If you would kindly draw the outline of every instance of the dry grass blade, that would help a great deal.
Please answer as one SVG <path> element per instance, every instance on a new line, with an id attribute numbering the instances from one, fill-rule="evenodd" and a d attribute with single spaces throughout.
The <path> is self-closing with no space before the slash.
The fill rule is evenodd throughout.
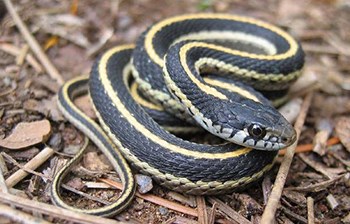
<path id="1" fill-rule="evenodd" d="M 202 196 L 197 196 L 196 198 L 197 204 L 198 220 L 199 224 L 207 224 L 209 223 L 207 210 L 206 207 L 205 198 Z"/>
<path id="2" fill-rule="evenodd" d="M 48 147 L 46 147 L 38 154 L 36 156 L 23 166 L 24 169 L 22 169 L 19 170 L 6 179 L 6 185 L 10 188 L 14 186 L 24 178 L 28 175 L 28 172 L 24 170 L 25 169 L 31 170 L 35 170 L 37 168 L 42 164 L 47 161 L 47 159 L 51 157 L 54 153 L 54 151 L 52 148 Z"/>
<path id="3" fill-rule="evenodd" d="M 0 192 L 0 202 L 16 206 L 28 210 L 45 214 L 65 220 L 76 223 L 93 224 L 107 223 L 112 224 L 120 224 L 120 222 L 110 219 L 79 213 L 47 204 L 32 200 L 27 199 L 9 194 L 4 193 Z"/>
<path id="4" fill-rule="evenodd" d="M 274 221 L 276 211 L 279 204 L 280 199 L 282 192 L 286 179 L 295 151 L 302 128 L 304 124 L 305 119 L 312 100 L 313 92 L 310 92 L 305 98 L 301 108 L 300 114 L 299 115 L 294 126 L 297 133 L 297 139 L 294 144 L 288 147 L 282 163 L 278 172 L 274 186 L 271 192 L 270 197 L 268 201 L 265 209 L 262 216 L 261 223 L 266 224 L 273 223 Z"/>
<path id="5" fill-rule="evenodd" d="M 24 38 L 27 42 L 34 54 L 36 55 L 38 59 L 42 64 L 50 76 L 60 84 L 60 85 L 64 83 L 64 81 L 57 69 L 56 69 L 42 49 L 37 41 L 32 35 L 17 13 L 14 8 L 13 3 L 9 0 L 4 0 L 4 2 L 9 13 L 13 19 Z"/>
<path id="6" fill-rule="evenodd" d="M 34 217 L 28 214 L 17 210 L 8 206 L 0 204 L 0 215 L 10 218 L 13 221 L 26 224 L 48 224 L 51 222 L 48 222 L 37 217 Z"/>

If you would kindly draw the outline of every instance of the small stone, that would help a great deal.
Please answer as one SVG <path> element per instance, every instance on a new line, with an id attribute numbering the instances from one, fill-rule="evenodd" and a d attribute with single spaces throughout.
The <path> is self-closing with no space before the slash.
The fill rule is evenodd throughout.
<path id="1" fill-rule="evenodd" d="M 82 145 L 70 145 L 66 146 L 63 150 L 63 154 L 64 153 L 71 155 L 74 155 L 80 151 L 82 147 Z"/>
<path id="2" fill-rule="evenodd" d="M 138 174 L 134 176 L 138 185 L 138 192 L 142 194 L 144 194 L 150 191 L 153 187 L 152 180 L 149 176 Z"/>
<path id="3" fill-rule="evenodd" d="M 144 205 L 142 204 L 137 204 L 134 206 L 134 210 L 136 211 L 140 211 L 144 209 Z"/>
<path id="4" fill-rule="evenodd" d="M 63 146 L 62 135 L 59 133 L 53 133 L 48 142 L 49 145 L 56 150 L 60 151 L 61 150 Z"/>
<path id="5" fill-rule="evenodd" d="M 164 207 L 160 207 L 159 209 L 159 213 L 163 216 L 167 215 L 169 211 L 168 209 Z"/>

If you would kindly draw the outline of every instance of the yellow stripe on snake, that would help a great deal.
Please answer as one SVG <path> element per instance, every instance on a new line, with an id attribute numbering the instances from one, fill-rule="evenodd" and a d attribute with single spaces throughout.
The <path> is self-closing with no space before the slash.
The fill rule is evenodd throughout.
<path id="1" fill-rule="evenodd" d="M 125 188 L 115 203 L 99 209 L 87 210 L 74 208 L 64 203 L 59 194 L 59 185 L 73 163 L 81 156 L 81 152 L 57 174 L 53 182 L 52 193 L 53 202 L 58 205 L 75 211 L 98 215 L 111 216 L 123 210 L 133 198 L 135 185 L 129 164 L 138 171 L 152 177 L 157 183 L 170 189 L 188 194 L 206 195 L 227 193 L 244 186 L 262 177 L 272 166 L 278 150 L 295 142 L 295 130 L 275 108 L 265 96 L 281 95 L 300 76 L 304 61 L 304 54 L 299 44 L 288 34 L 279 28 L 258 20 L 239 16 L 220 14 L 192 14 L 173 17 L 159 22 L 148 28 L 141 36 L 135 45 L 126 45 L 114 47 L 103 54 L 97 59 L 92 69 L 90 77 L 79 77 L 66 83 L 59 92 L 59 106 L 65 117 L 89 137 L 104 153 L 118 172 Z M 224 144 L 213 145 L 194 143 L 178 137 L 168 132 L 147 113 L 148 110 L 165 111 L 173 114 L 177 124 L 181 118 L 186 121 L 188 126 L 197 124 L 209 132 L 225 140 Z M 100 127 L 75 107 L 72 101 L 76 96 L 89 91 L 100 125 Z M 136 96 L 138 91 L 129 90 L 135 80 L 143 97 Z"/>

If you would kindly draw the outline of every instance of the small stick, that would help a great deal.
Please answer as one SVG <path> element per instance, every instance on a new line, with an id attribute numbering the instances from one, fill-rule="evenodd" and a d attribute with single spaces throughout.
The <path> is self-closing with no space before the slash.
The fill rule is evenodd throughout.
<path id="1" fill-rule="evenodd" d="M 347 171 L 343 168 L 329 168 L 324 165 L 321 163 L 313 160 L 308 156 L 305 154 L 299 154 L 298 157 L 306 164 L 325 176 L 329 179 L 333 179 L 340 173 L 346 172 Z"/>
<path id="2" fill-rule="evenodd" d="M 5 180 L 3 174 L 3 169 L 4 169 L 1 165 L 0 167 L 0 191 L 5 192 L 3 193 L 8 193 L 9 191 L 6 185 Z M 2 155 L 0 153 L 0 163 L 5 165 Z"/>
<path id="3" fill-rule="evenodd" d="M 16 57 L 18 57 L 21 53 L 21 49 L 20 49 L 13 45 L 4 43 L 0 43 L 0 50 L 1 50 L 7 53 Z M 41 66 L 31 54 L 27 54 L 25 58 L 30 65 L 34 68 L 36 72 L 40 73 L 42 72 L 42 68 Z"/>
<path id="4" fill-rule="evenodd" d="M 308 224 L 313 224 L 315 223 L 314 210 L 314 199 L 311 197 L 307 197 L 307 202 L 308 218 Z"/>
<path id="5" fill-rule="evenodd" d="M 33 212 L 37 212 L 45 214 L 62 219 L 67 220 L 70 222 L 78 223 L 95 224 L 105 223 L 114 224 L 120 224 L 120 222 L 110 219 L 84 214 L 58 207 L 48 204 L 39 202 L 34 200 L 31 200 L 5 193 L 0 192 L 0 202 L 12 205 L 29 210 Z"/>
<path id="6" fill-rule="evenodd" d="M 197 208 L 198 216 L 198 220 L 199 224 L 207 224 L 209 223 L 207 210 L 205 200 L 203 196 L 196 196 Z"/>
<path id="7" fill-rule="evenodd" d="M 13 221 L 26 224 L 50 224 L 50 222 L 48 222 L 37 217 L 34 217 L 28 214 L 15 209 L 5 205 L 0 204 L 0 215 L 3 216 L 10 218 Z"/>
<path id="8" fill-rule="evenodd" d="M 45 148 L 28 162 L 23 166 L 23 168 L 31 170 L 35 170 L 36 169 L 45 162 L 46 162 L 48 158 L 49 158 L 54 154 L 54 150 L 53 149 L 49 147 L 45 147 Z M 17 171 L 16 172 L 6 179 L 6 185 L 10 188 L 14 186 L 29 174 L 28 173 L 22 169 L 21 169 Z"/>
<path id="9" fill-rule="evenodd" d="M 296 148 L 295 153 L 299 153 L 308 152 L 312 151 L 313 147 L 313 144 L 305 144 L 303 145 L 298 145 Z M 340 141 L 338 137 L 334 137 L 327 140 L 327 146 L 331 146 L 339 143 Z M 279 151 L 279 155 L 285 155 L 286 151 L 285 149 Z"/>
<path id="10" fill-rule="evenodd" d="M 272 189 L 270 197 L 268 201 L 265 209 L 262 216 L 261 223 L 266 224 L 273 223 L 275 218 L 275 214 L 279 203 L 282 192 L 286 179 L 295 151 L 302 128 L 304 124 L 305 119 L 312 100 L 313 92 L 309 92 L 306 96 L 302 105 L 300 113 L 295 123 L 294 127 L 297 133 L 297 140 L 292 145 L 287 148 L 285 156 L 283 161 L 279 169 L 273 189 Z"/>
<path id="11" fill-rule="evenodd" d="M 23 65 L 25 59 L 27 55 L 29 50 L 29 46 L 28 45 L 24 45 L 20 51 L 16 59 L 16 64 L 20 66 Z"/>
<path id="12" fill-rule="evenodd" d="M 209 224 L 214 224 L 215 222 L 216 215 L 217 203 L 213 203 L 211 210 L 209 214 L 209 218 L 208 219 Z"/>
<path id="13" fill-rule="evenodd" d="M 28 29 L 15 10 L 13 5 L 11 1 L 9 0 L 3 0 L 9 13 L 13 19 L 16 25 L 22 34 L 24 38 L 27 42 L 33 52 L 37 57 L 38 59 L 42 64 L 50 76 L 55 80 L 61 85 L 65 82 L 64 81 L 62 77 L 58 71 L 51 62 L 40 46 L 36 39 L 33 36 Z"/>
<path id="14" fill-rule="evenodd" d="M 291 191 L 311 192 L 317 192 L 321 191 L 325 189 L 336 182 L 337 181 L 345 176 L 345 174 L 337 176 L 333 179 L 329 180 L 314 184 L 306 185 L 308 186 L 296 187 L 289 187 L 284 189 L 284 190 Z"/>

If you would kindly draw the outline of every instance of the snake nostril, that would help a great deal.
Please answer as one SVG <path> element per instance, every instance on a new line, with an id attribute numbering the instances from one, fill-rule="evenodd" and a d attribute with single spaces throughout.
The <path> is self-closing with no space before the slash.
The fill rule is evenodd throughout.
<path id="1" fill-rule="evenodd" d="M 288 138 L 284 137 L 283 138 L 282 136 L 281 141 L 285 143 L 286 142 L 288 141 Z"/>

